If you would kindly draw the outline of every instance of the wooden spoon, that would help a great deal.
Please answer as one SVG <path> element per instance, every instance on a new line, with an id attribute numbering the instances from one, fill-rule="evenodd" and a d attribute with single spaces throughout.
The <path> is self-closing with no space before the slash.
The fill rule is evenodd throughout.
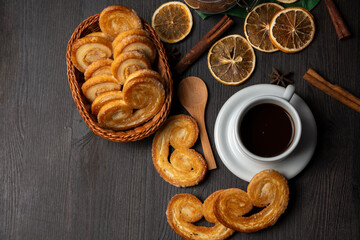
<path id="1" fill-rule="evenodd" d="M 199 126 L 200 132 L 200 137 L 204 154 L 206 159 L 209 171 L 217 168 L 215 160 L 212 151 L 208 136 L 206 129 L 204 117 L 205 109 L 208 97 L 208 93 L 207 88 L 203 80 L 197 77 L 190 76 L 190 77 L 185 78 L 179 83 L 178 90 L 178 96 L 181 103 L 184 107 L 192 116 L 197 122 Z"/>

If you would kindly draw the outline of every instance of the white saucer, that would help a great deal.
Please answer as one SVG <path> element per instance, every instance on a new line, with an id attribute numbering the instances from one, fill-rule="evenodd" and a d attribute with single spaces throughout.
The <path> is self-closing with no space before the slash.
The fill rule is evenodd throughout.
<path id="1" fill-rule="evenodd" d="M 233 174 L 244 180 L 249 182 L 255 174 L 265 169 L 274 169 L 278 171 L 288 179 L 292 178 L 302 171 L 312 158 L 317 142 L 317 128 L 315 120 L 311 111 L 307 105 L 298 95 L 294 94 L 290 102 L 295 108 L 300 116 L 302 123 L 302 133 L 300 141 L 294 152 L 289 156 L 280 162 L 260 163 L 250 159 L 243 154 L 234 144 L 235 121 L 236 115 L 242 107 L 242 102 L 261 95 L 269 95 L 282 96 L 286 88 L 270 84 L 258 84 L 242 89 L 229 98 L 220 110 L 216 120 L 214 132 L 215 143 L 218 154 L 225 165 Z"/>

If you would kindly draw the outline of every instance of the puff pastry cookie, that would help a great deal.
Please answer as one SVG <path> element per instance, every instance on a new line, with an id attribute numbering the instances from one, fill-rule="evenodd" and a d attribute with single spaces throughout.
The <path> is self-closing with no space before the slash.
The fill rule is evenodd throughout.
<path id="1" fill-rule="evenodd" d="M 112 41 L 112 45 L 114 49 L 124 38 L 135 35 L 140 36 L 148 37 L 148 33 L 145 30 L 141 29 L 130 29 L 132 30 L 128 30 L 121 33 Z"/>
<path id="2" fill-rule="evenodd" d="M 109 34 L 108 34 L 104 32 L 93 32 L 85 36 L 95 36 L 104 38 L 109 41 L 112 42 L 113 42 L 114 38 L 114 37 Z"/>
<path id="3" fill-rule="evenodd" d="M 84 72 L 90 64 L 100 59 L 112 57 L 112 46 L 111 42 L 102 37 L 94 36 L 90 36 L 88 37 L 84 37 L 79 39 L 75 41 L 72 47 L 71 55 L 71 59 L 76 68 L 81 72 Z"/>
<path id="4" fill-rule="evenodd" d="M 275 224 L 278 219 L 284 212 L 287 207 L 289 198 L 289 189 L 286 179 L 281 174 L 274 170 L 264 170 L 255 175 L 250 182 L 247 189 L 247 193 L 240 189 L 234 188 L 223 190 L 215 200 L 214 209 L 215 216 L 223 225 L 240 232 L 254 232 L 266 228 Z M 261 211 L 250 216 L 245 217 L 243 216 L 252 210 L 253 206 L 264 208 Z"/>
<path id="5" fill-rule="evenodd" d="M 121 91 L 117 90 L 112 90 L 114 91 L 108 91 L 101 94 L 97 96 L 91 105 L 91 112 L 95 115 L 97 116 L 99 111 L 100 111 L 101 107 L 110 102 L 117 100 L 123 100 L 123 95 Z"/>
<path id="6" fill-rule="evenodd" d="M 151 64 L 148 58 L 143 53 L 136 51 L 131 51 L 129 52 L 125 52 L 116 57 L 112 64 L 111 65 L 111 71 L 113 76 L 122 84 L 124 84 L 129 75 L 141 69 L 147 69 L 151 68 Z"/>
<path id="7" fill-rule="evenodd" d="M 105 59 L 101 59 L 94 62 L 88 66 L 84 73 L 85 81 L 89 79 L 94 76 L 101 75 L 111 75 L 112 77 L 111 69 L 111 65 L 113 61 L 112 59 L 107 58 Z"/>
<path id="8" fill-rule="evenodd" d="M 99 75 L 91 78 L 86 81 L 82 86 L 82 91 L 85 96 L 90 102 L 94 101 L 96 97 L 105 92 L 115 90 L 120 90 L 121 86 L 116 79 L 109 75 Z"/>
<path id="9" fill-rule="evenodd" d="M 126 37 L 120 41 L 119 42 L 115 47 L 114 45 L 113 53 L 115 58 L 124 52 L 134 51 L 138 51 L 144 53 L 149 59 L 151 63 L 155 60 L 156 54 L 156 50 L 152 42 L 147 36 L 135 35 L 131 35 L 127 37 Z"/>
<path id="10" fill-rule="evenodd" d="M 200 200 L 191 194 L 181 194 L 175 195 L 170 201 L 166 213 L 168 222 L 171 227 L 177 234 L 186 239 L 200 240 L 217 239 L 219 240 L 228 238 L 230 236 L 234 233 L 234 230 L 226 227 L 219 222 L 214 215 L 213 210 L 214 199 L 216 199 L 217 195 L 223 190 L 220 190 L 210 195 L 202 204 Z M 198 226 L 191 224 L 198 221 L 204 216 L 207 221 L 215 224 L 213 227 Z"/>
<path id="11" fill-rule="evenodd" d="M 166 181 L 175 186 L 181 187 L 185 187 L 197 185 L 201 181 L 203 180 L 207 171 L 207 165 L 203 157 L 199 153 L 192 149 L 190 149 L 195 143 L 198 137 L 199 131 L 198 127 L 194 119 L 186 115 L 175 115 L 177 116 L 172 116 L 168 119 L 163 127 L 159 129 L 154 138 L 152 149 L 153 162 L 156 169 L 162 178 Z M 175 149 L 170 156 L 170 161 L 168 160 L 169 154 L 169 144 Z"/>
<path id="12" fill-rule="evenodd" d="M 135 72 L 135 73 L 129 75 L 125 82 L 122 92 L 123 96 L 123 99 L 108 102 L 100 108 L 97 118 L 100 125 L 104 127 L 116 130 L 122 130 L 135 127 L 147 121 L 159 112 L 165 100 L 165 92 L 162 80 L 144 75 Z"/>
<path id="13" fill-rule="evenodd" d="M 99 23 L 101 31 L 109 34 L 115 38 L 119 33 L 132 29 L 142 29 L 142 24 L 141 20 L 133 9 L 128 8 L 124 6 L 117 5 L 113 5 L 105 8 L 100 14 L 99 19 Z"/>

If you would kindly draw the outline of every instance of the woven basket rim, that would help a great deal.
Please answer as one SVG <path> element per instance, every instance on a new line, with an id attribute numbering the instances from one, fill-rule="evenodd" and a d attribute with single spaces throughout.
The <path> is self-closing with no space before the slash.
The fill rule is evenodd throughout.
<path id="1" fill-rule="evenodd" d="M 165 101 L 159 113 L 158 113 L 151 119 L 145 123 L 137 127 L 128 130 L 118 131 L 102 128 L 92 116 L 89 109 L 87 101 L 82 94 L 80 80 L 75 76 L 80 74 L 71 61 L 71 49 L 75 40 L 81 37 L 84 32 L 89 31 L 89 27 L 98 24 L 99 14 L 91 16 L 80 23 L 73 33 L 68 42 L 66 54 L 67 70 L 68 81 L 74 102 L 87 126 L 96 134 L 105 139 L 116 142 L 127 142 L 140 140 L 153 134 L 166 120 L 169 114 L 171 106 L 173 91 L 173 83 L 169 65 L 165 50 L 161 42 L 154 29 L 143 19 L 142 20 L 145 29 L 149 34 L 157 50 L 157 60 L 158 62 L 157 67 L 159 72 L 164 79 L 165 95 Z"/>

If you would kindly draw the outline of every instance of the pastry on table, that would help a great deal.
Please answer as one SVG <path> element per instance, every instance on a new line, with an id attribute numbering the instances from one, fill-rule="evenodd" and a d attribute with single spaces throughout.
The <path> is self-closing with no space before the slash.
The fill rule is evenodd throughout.
<path id="1" fill-rule="evenodd" d="M 120 33 L 132 29 L 139 29 L 143 28 L 141 20 L 133 9 L 128 8 L 124 6 L 117 5 L 113 5 L 105 8 L 100 14 L 99 19 L 99 23 L 101 31 L 111 35 L 111 36 L 116 37 Z"/>
<path id="2" fill-rule="evenodd" d="M 233 188 L 227 189 L 222 191 L 215 200 L 214 209 L 215 216 L 223 225 L 240 232 L 254 232 L 266 228 L 275 224 L 278 219 L 284 212 L 287 207 L 289 199 L 289 188 L 286 179 L 281 174 L 274 170 L 263 170 L 254 176 L 249 183 L 247 190 L 247 193 L 241 189 Z M 259 212 L 255 213 L 249 216 L 243 216 L 252 210 L 253 206 L 264 208 Z"/>
<path id="3" fill-rule="evenodd" d="M 112 45 L 110 41 L 102 37 L 94 36 L 84 37 L 76 40 L 72 47 L 71 55 L 71 59 L 76 68 L 81 72 L 84 72 L 90 64 L 98 60 L 111 57 L 112 55 Z"/>
<path id="4" fill-rule="evenodd" d="M 194 195 L 185 193 L 175 195 L 170 201 L 166 213 L 168 222 L 171 227 L 177 234 L 186 239 L 201 240 L 215 239 L 219 240 L 228 238 L 230 236 L 234 233 L 234 230 L 226 227 L 219 222 L 216 218 L 213 211 L 213 207 L 214 201 L 219 193 L 223 190 L 219 190 L 210 195 L 203 203 L 197 198 Z M 192 223 L 199 221 L 203 216 L 208 222 L 216 224 L 214 226 L 208 227 L 202 226 L 198 226 Z"/>
<path id="5" fill-rule="evenodd" d="M 153 162 L 156 169 L 162 178 L 169 183 L 178 187 L 187 187 L 196 185 L 203 180 L 207 171 L 207 165 L 202 155 L 197 152 L 193 149 L 189 149 L 196 143 L 198 137 L 199 131 L 197 124 L 192 117 L 185 115 L 176 115 L 170 117 L 162 127 L 158 131 L 155 136 L 153 141 L 152 152 Z M 169 160 L 169 148 L 170 144 L 174 149 Z"/>

